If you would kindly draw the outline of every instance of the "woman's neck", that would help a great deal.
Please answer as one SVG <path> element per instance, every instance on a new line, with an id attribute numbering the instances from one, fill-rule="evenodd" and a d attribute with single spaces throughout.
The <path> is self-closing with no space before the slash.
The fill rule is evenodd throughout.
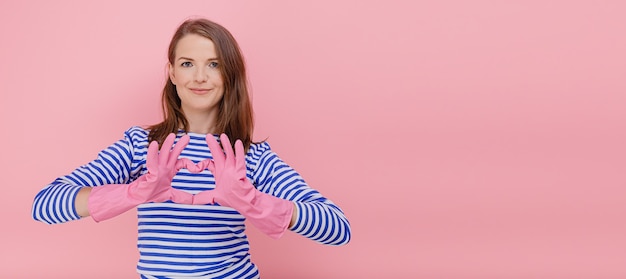
<path id="1" fill-rule="evenodd" d="M 217 117 L 217 112 L 213 111 L 209 113 L 184 112 L 188 123 L 189 132 L 203 134 L 216 133 L 215 129 Z"/>

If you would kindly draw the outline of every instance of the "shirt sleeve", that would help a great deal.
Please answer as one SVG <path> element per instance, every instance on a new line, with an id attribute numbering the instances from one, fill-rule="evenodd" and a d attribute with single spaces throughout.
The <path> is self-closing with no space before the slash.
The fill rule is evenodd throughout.
<path id="1" fill-rule="evenodd" d="M 349 243 L 351 236 L 351 231 L 349 222 L 344 213 L 340 208 L 313 188 L 309 187 L 302 177 L 292 168 L 279 158 L 277 154 L 271 150 L 268 143 L 262 143 L 250 151 L 253 157 L 258 155 L 258 161 L 252 175 L 252 180 L 259 191 L 292 201 L 296 204 L 298 214 L 296 223 L 289 229 L 308 238 L 323 244 L 334 245 L 343 245 Z"/>
<path id="2" fill-rule="evenodd" d="M 75 199 L 79 190 L 84 187 L 91 187 L 109 184 L 126 184 L 138 177 L 144 164 L 137 162 L 133 158 L 142 158 L 139 153 L 145 154 L 147 150 L 145 146 L 139 147 L 134 147 L 133 142 L 142 137 L 143 128 L 133 127 L 125 132 L 123 138 L 98 153 L 96 159 L 84 165 L 79 167 L 69 174 L 58 178 L 43 188 L 35 197 L 32 209 L 32 215 L 35 220 L 50 224 L 55 224 L 80 219 L 75 207 Z"/>

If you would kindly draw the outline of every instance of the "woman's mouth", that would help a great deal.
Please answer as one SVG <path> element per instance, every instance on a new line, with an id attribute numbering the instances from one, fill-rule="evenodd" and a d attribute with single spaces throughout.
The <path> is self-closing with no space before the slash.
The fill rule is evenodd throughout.
<path id="1" fill-rule="evenodd" d="M 195 94 L 199 95 L 203 95 L 208 93 L 212 90 L 210 89 L 198 88 L 190 88 L 190 91 L 194 93 Z"/>

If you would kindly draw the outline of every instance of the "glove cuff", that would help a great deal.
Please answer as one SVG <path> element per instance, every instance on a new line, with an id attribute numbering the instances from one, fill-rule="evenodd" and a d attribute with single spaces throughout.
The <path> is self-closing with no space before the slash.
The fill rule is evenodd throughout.
<path id="1" fill-rule="evenodd" d="M 275 196 L 257 191 L 256 198 L 252 205 L 253 209 L 248 212 L 243 214 L 255 227 L 269 236 L 274 239 L 279 239 L 287 230 L 292 218 L 295 205 L 292 201 L 282 199 Z"/>
<path id="2" fill-rule="evenodd" d="M 90 215 L 94 221 L 98 222 L 113 218 L 133 208 L 142 203 L 142 201 L 135 199 L 130 195 L 129 190 L 132 184 L 139 183 L 146 180 L 144 176 L 143 176 L 129 184 L 111 184 L 92 187 L 88 200 L 88 210 Z"/>

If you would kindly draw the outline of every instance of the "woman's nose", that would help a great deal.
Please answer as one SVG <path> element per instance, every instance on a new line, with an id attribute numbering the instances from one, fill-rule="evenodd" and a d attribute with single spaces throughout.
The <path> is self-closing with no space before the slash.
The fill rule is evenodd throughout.
<path id="1" fill-rule="evenodd" d="M 194 78 L 196 82 L 201 83 L 206 82 L 208 79 L 208 71 L 207 71 L 201 67 L 196 71 Z"/>

